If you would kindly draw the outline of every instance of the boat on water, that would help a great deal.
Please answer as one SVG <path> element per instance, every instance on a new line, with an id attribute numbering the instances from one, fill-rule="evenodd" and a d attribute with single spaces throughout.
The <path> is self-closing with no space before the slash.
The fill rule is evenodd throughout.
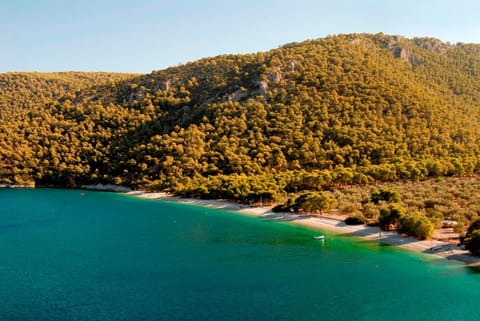
<path id="1" fill-rule="evenodd" d="M 318 236 L 313 236 L 313 239 L 318 240 L 324 240 L 325 238 L 325 236 L 323 235 L 316 235 Z"/>

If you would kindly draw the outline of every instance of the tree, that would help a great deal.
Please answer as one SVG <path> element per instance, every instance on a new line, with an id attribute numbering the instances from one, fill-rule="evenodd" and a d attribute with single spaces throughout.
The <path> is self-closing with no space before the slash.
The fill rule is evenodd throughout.
<path id="1" fill-rule="evenodd" d="M 374 204 L 378 204 L 380 201 L 384 201 L 388 203 L 392 202 L 396 202 L 400 201 L 400 197 L 398 192 L 396 189 L 390 188 L 381 188 L 371 193 L 371 200 Z"/>
<path id="2" fill-rule="evenodd" d="M 480 255 L 480 219 L 477 219 L 472 223 L 468 229 L 465 237 L 463 240 L 463 242 L 468 250 L 473 254 L 476 255 Z"/>
<path id="3" fill-rule="evenodd" d="M 424 214 L 417 212 L 413 213 L 410 213 L 400 216 L 398 223 L 398 231 L 410 235 L 422 240 L 431 238 L 433 236 L 434 230 L 433 224 L 430 221 Z"/>
<path id="4" fill-rule="evenodd" d="M 476 255 L 480 255 L 480 230 L 476 229 L 471 232 L 472 233 L 467 234 L 463 241 L 465 245 L 466 249 L 468 249 L 472 254 Z"/>
<path id="5" fill-rule="evenodd" d="M 118 181 L 139 188 L 154 186 L 187 195 L 234 198 L 244 202 L 261 202 L 281 199 L 285 192 L 319 191 L 345 185 L 404 180 L 422 180 L 430 176 L 469 175 L 480 172 L 480 138 L 479 123 L 480 79 L 472 68 L 480 63 L 480 45 L 454 46 L 425 39 L 402 40 L 386 35 L 353 34 L 325 38 L 289 45 L 259 54 L 222 56 L 204 59 L 144 75 L 132 75 L 108 73 L 0 73 L 0 182 L 34 182 L 38 185 L 64 185 L 70 178 L 78 184 Z M 372 196 L 372 203 L 399 202 L 398 194 L 387 189 Z M 402 48 L 409 48 L 408 59 L 396 56 Z M 273 183 L 282 175 L 287 178 L 272 189 Z"/>
<path id="6" fill-rule="evenodd" d="M 315 213 L 320 212 L 320 215 L 324 211 L 331 209 L 334 203 L 331 197 L 327 194 L 323 192 L 308 192 L 303 194 L 296 199 L 293 207 L 296 212 L 301 211 L 299 210 L 309 213 Z"/>
<path id="7" fill-rule="evenodd" d="M 379 223 L 380 227 L 385 230 L 396 229 L 400 218 L 404 216 L 406 212 L 405 208 L 398 204 L 394 203 L 395 204 L 391 204 L 387 207 L 385 207 L 380 210 Z"/>
<path id="8" fill-rule="evenodd" d="M 467 231 L 467 233 L 466 235 L 472 234 L 471 233 L 476 230 L 480 230 L 480 219 L 478 219 L 474 221 L 469 227 Z"/>
<path id="9" fill-rule="evenodd" d="M 346 218 L 344 221 L 347 225 L 359 225 L 366 224 L 368 220 L 363 214 L 355 213 L 357 214 L 353 214 Z"/>
<path id="10" fill-rule="evenodd" d="M 416 218 L 413 228 L 412 232 L 412 236 L 417 237 L 417 238 L 422 240 L 429 239 L 433 236 L 434 232 L 434 227 L 432 223 L 428 220 L 428 218 L 423 215 L 420 215 L 420 216 Z"/>

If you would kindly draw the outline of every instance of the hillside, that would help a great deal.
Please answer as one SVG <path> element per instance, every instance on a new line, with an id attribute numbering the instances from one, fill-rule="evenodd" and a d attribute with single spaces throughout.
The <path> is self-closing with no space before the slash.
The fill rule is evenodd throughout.
<path id="1" fill-rule="evenodd" d="M 323 189 L 335 185 L 406 179 L 421 180 L 429 177 L 470 175 L 480 170 L 480 70 L 480 44 L 447 44 L 432 38 L 409 39 L 381 34 L 350 34 L 289 44 L 267 52 L 245 55 L 226 55 L 204 59 L 144 75 L 70 73 L 66 74 L 0 74 L 0 181 L 6 183 L 35 183 L 41 185 L 73 185 L 104 182 L 171 191 L 178 193 L 204 197 L 223 197 L 252 202 L 260 200 L 278 200 L 287 192 L 308 189 Z"/>

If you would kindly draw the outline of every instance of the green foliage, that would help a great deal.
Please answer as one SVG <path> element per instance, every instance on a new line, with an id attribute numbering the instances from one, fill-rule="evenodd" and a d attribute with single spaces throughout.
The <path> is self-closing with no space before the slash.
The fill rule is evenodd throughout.
<path id="1" fill-rule="evenodd" d="M 471 253 L 476 255 L 480 255 L 480 219 L 477 219 L 469 228 L 463 241 L 466 247 Z"/>
<path id="2" fill-rule="evenodd" d="M 406 209 L 398 204 L 394 203 L 385 207 L 380 210 L 379 224 L 382 229 L 387 230 L 391 229 L 392 226 L 402 233 L 413 236 L 419 239 L 428 239 L 432 237 L 434 232 L 434 227 L 430 220 L 422 213 L 418 212 L 411 212 L 407 213 Z"/>
<path id="3" fill-rule="evenodd" d="M 288 200 L 285 204 L 281 204 L 274 207 L 273 210 L 275 212 L 289 212 L 294 211 L 294 212 L 317 213 L 321 213 L 330 209 L 334 207 L 336 203 L 334 199 L 330 195 L 325 192 L 305 192 L 301 194 L 301 195 L 294 199 L 290 198 Z"/>
<path id="4" fill-rule="evenodd" d="M 195 197 L 209 199 L 222 199 L 237 200 L 245 203 L 265 205 L 273 203 L 283 199 L 284 193 L 281 187 L 274 179 L 271 175 L 254 176 L 240 175 L 220 175 L 205 177 L 198 175 L 191 179 L 189 178 L 184 178 L 180 180 L 169 179 L 162 182 L 158 180 L 149 186 L 153 189 L 159 189 L 168 191 L 178 196 L 188 197 Z"/>
<path id="5" fill-rule="evenodd" d="M 475 68 L 480 64 L 480 45 L 451 45 L 429 38 L 408 39 L 380 34 L 350 34 L 296 43 L 266 52 L 246 55 L 226 55 L 204 59 L 144 75 L 131 75 L 107 73 L 0 73 L 0 182 L 4 183 L 72 186 L 96 182 L 121 184 L 137 187 L 163 189 L 177 194 L 209 198 L 218 197 L 254 203 L 277 202 L 286 194 L 304 191 L 320 191 L 354 184 L 367 185 L 373 183 L 407 180 L 420 181 L 433 177 L 470 176 L 480 171 L 480 91 L 480 79 Z"/>
<path id="6" fill-rule="evenodd" d="M 345 219 L 345 223 L 348 225 L 359 225 L 366 224 L 368 220 L 364 215 L 360 214 L 353 214 L 351 215 Z"/>
<path id="7" fill-rule="evenodd" d="M 479 177 L 446 177 L 441 180 L 434 179 L 430 179 L 422 181 L 405 181 L 382 183 L 377 183 L 372 186 L 365 186 L 357 185 L 346 188 L 335 188 L 334 195 L 338 202 L 340 209 L 353 202 L 360 203 L 360 207 L 356 207 L 355 211 L 359 211 L 369 219 L 368 225 L 373 224 L 378 220 L 380 209 L 388 205 L 382 202 L 376 205 L 369 201 L 371 196 L 372 190 L 387 189 L 396 189 L 401 197 L 399 204 L 413 213 L 416 212 L 424 213 L 435 228 L 441 228 L 443 219 L 454 220 L 467 226 L 476 220 L 480 211 L 480 181 Z"/>
<path id="8" fill-rule="evenodd" d="M 407 234 L 415 237 L 422 240 L 428 239 L 432 237 L 434 232 L 434 226 L 424 214 L 418 212 L 416 213 L 411 213 L 405 214 L 400 216 L 398 222 L 398 228 L 399 232 Z"/>
<path id="9" fill-rule="evenodd" d="M 324 211 L 331 209 L 334 204 L 334 200 L 327 194 L 323 192 L 307 192 L 299 196 L 295 201 L 293 208 L 296 212 L 300 211 L 308 213 L 321 213 Z"/>
<path id="10" fill-rule="evenodd" d="M 393 202 L 399 202 L 400 200 L 400 196 L 397 190 L 390 188 L 382 188 L 372 192 L 371 196 L 371 200 L 374 204 L 378 204 L 381 200 L 388 203 Z"/>
<path id="11" fill-rule="evenodd" d="M 391 225 L 395 228 L 396 228 L 399 221 L 406 213 L 406 209 L 400 205 L 396 203 L 393 203 L 385 207 L 380 210 L 379 220 L 379 224 L 381 228 L 385 230 L 389 230 Z"/>
<path id="12" fill-rule="evenodd" d="M 476 230 L 480 230 L 480 219 L 478 219 L 474 221 L 469 227 L 466 234 L 467 236 L 471 234 Z"/>
<path id="13" fill-rule="evenodd" d="M 364 203 L 362 207 L 362 212 L 364 216 L 368 219 L 373 221 L 377 221 L 379 217 L 380 213 L 380 211 L 379 207 L 371 203 Z"/>

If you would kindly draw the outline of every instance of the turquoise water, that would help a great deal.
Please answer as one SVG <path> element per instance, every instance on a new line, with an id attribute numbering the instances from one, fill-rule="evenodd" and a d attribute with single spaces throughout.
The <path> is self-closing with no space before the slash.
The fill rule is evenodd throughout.
<path id="1" fill-rule="evenodd" d="M 355 239 L 327 234 L 326 242 L 312 240 L 315 231 L 287 224 L 215 210 L 158 201 L 143 200 L 117 194 L 71 190 L 15 190 L 1 189 L 0 197 L 0 320 L 296 320 L 479 320 L 480 312 L 476 305 L 480 296 L 480 275 L 458 264 Z"/>

